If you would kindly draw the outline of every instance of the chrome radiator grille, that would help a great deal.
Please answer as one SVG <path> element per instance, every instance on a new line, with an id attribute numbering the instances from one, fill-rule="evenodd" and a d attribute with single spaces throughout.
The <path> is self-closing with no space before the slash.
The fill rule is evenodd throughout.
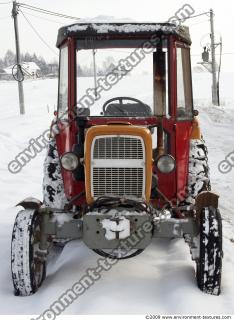
<path id="1" fill-rule="evenodd" d="M 126 195 L 130 196 L 134 196 L 138 198 L 142 198 L 143 180 L 143 168 L 94 168 L 93 171 L 94 197 L 98 197 L 102 195 L 118 195 L 122 196 Z"/>
<path id="2" fill-rule="evenodd" d="M 138 136 L 126 136 L 128 135 L 113 136 L 107 135 L 109 136 L 98 136 L 93 140 L 91 150 L 91 186 L 93 199 L 95 199 L 101 196 L 109 195 L 118 196 L 129 196 L 143 199 L 145 190 L 145 148 L 143 139 Z"/>
<path id="3" fill-rule="evenodd" d="M 93 158 L 96 159 L 143 159 L 143 147 L 142 143 L 140 139 L 136 137 L 128 137 L 124 136 L 112 137 L 109 136 L 105 137 L 99 138 L 95 140 L 93 154 Z"/>

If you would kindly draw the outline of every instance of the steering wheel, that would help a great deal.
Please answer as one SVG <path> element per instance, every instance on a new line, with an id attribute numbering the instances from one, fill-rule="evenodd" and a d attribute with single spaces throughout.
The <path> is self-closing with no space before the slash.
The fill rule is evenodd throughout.
<path id="1" fill-rule="evenodd" d="M 107 106 L 113 102 L 114 101 L 118 101 L 118 103 L 120 106 L 124 105 L 123 101 L 126 100 L 131 101 L 138 104 L 143 107 L 146 108 L 146 106 L 149 107 L 146 104 L 139 100 L 135 98 L 127 97 L 116 97 L 111 99 L 110 99 L 105 102 L 103 106 L 103 111 L 104 115 L 106 114 L 107 110 Z M 124 109 L 120 109 L 121 113 L 124 113 L 125 111 Z"/>

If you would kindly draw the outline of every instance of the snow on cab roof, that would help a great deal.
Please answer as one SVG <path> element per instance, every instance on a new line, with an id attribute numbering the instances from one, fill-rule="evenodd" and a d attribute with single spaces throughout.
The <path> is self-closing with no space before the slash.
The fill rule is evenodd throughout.
<path id="1" fill-rule="evenodd" d="M 168 35 L 170 34 L 175 35 L 179 38 L 190 44 L 191 42 L 188 27 L 182 26 L 176 26 L 175 24 L 167 23 L 135 23 L 130 22 L 114 23 L 105 22 L 101 23 L 94 23 L 92 22 L 88 23 L 81 22 L 83 23 L 77 23 L 67 26 L 60 28 L 58 32 L 57 47 L 61 45 L 66 38 L 71 37 L 78 39 L 84 39 L 88 37 L 96 37 L 97 39 L 101 37 L 103 40 L 103 37 L 108 36 L 108 38 L 118 38 L 121 34 L 121 39 L 125 33 L 128 39 L 130 35 L 131 36 L 141 36 L 148 37 L 154 34 L 158 34 L 159 35 L 164 34 Z"/>

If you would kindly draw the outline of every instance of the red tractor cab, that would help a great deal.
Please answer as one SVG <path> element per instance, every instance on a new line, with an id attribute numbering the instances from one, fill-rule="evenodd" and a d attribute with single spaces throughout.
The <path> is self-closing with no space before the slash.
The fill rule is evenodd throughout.
<path id="1" fill-rule="evenodd" d="M 86 245 L 98 254 L 106 258 L 117 259 L 126 259 L 141 253 L 151 242 L 152 238 L 184 238 L 190 248 L 192 258 L 195 262 L 198 287 L 204 292 L 219 295 L 221 286 L 222 252 L 222 230 L 221 219 L 218 207 L 218 196 L 210 191 L 209 169 L 207 159 L 207 149 L 202 137 L 197 117 L 198 113 L 193 107 L 190 50 L 191 43 L 188 28 L 167 23 L 78 23 L 59 29 L 57 45 L 60 51 L 59 84 L 58 89 L 58 109 L 51 127 L 51 137 L 44 166 L 43 195 L 43 202 L 30 198 L 19 203 L 25 208 L 17 216 L 13 232 L 12 245 L 12 275 L 15 293 L 19 295 L 29 295 L 37 291 L 45 277 L 47 255 L 51 245 L 61 244 L 74 239 L 82 239 Z M 19 265 L 19 251 L 25 258 Z M 28 248 L 22 247 L 22 243 L 28 243 Z M 24 268 L 25 261 L 29 261 L 28 266 Z"/>

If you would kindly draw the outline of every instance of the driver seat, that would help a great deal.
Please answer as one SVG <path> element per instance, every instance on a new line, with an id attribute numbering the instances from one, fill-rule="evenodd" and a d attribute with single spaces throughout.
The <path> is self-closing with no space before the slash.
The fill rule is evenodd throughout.
<path id="1" fill-rule="evenodd" d="M 152 115 L 152 111 L 150 107 L 148 105 L 135 102 L 133 103 L 121 103 L 123 104 L 117 103 L 111 103 L 108 105 L 104 114 L 106 116 L 116 116 L 116 117 L 120 116 L 139 117 L 143 117 L 150 116 Z"/>

